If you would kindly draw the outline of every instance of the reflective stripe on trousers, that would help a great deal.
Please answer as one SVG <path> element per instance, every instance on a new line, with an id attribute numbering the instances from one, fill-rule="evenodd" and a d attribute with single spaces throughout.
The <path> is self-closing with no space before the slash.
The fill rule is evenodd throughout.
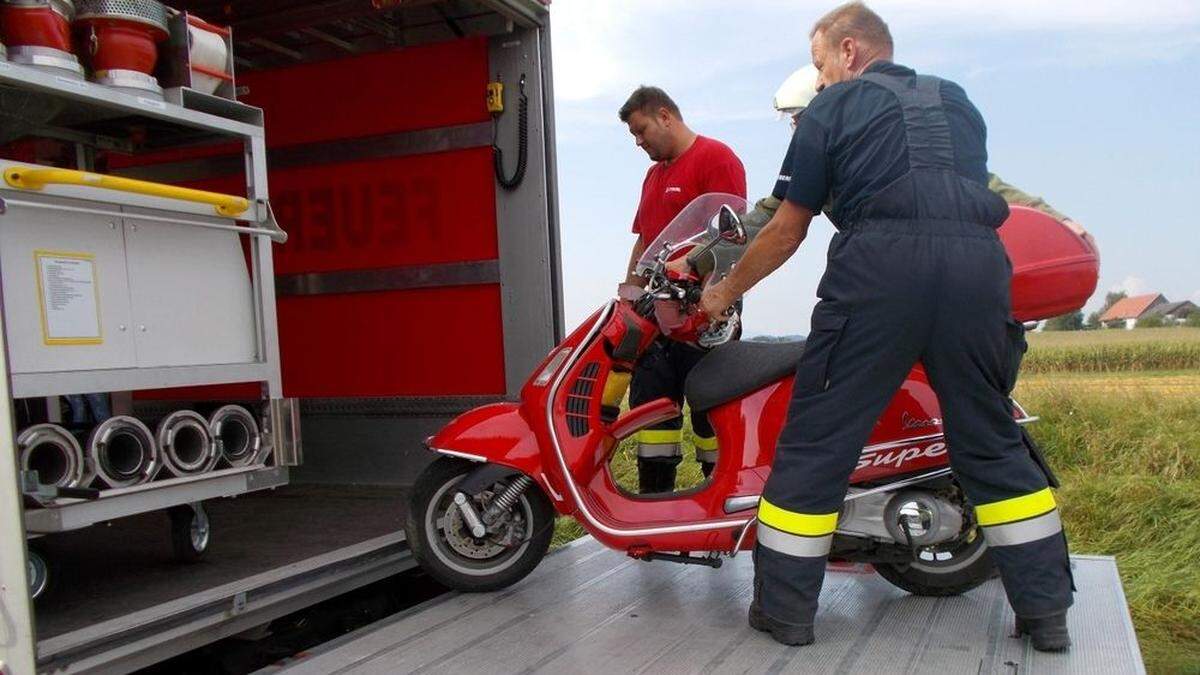
<path id="1" fill-rule="evenodd" d="M 977 518 L 989 547 L 1012 546 L 1034 542 L 1062 532 L 1061 518 L 1049 487 L 1040 491 L 976 507 Z"/>
<path id="2" fill-rule="evenodd" d="M 667 457 L 677 457 L 682 455 L 681 441 L 682 437 L 682 430 L 678 429 L 657 430 L 653 429 L 643 429 L 636 434 L 638 443 L 637 456 L 644 458 Z"/>
<path id="3" fill-rule="evenodd" d="M 837 512 L 824 514 L 808 514 L 789 511 L 772 504 L 762 497 L 759 502 L 757 539 L 759 544 L 774 551 L 793 557 L 823 557 L 828 555 L 838 516 Z"/>
<path id="4" fill-rule="evenodd" d="M 705 437 L 697 435 L 694 438 L 694 444 L 696 452 L 696 460 L 700 462 L 711 463 L 716 463 L 718 456 L 718 445 L 716 437 Z"/>

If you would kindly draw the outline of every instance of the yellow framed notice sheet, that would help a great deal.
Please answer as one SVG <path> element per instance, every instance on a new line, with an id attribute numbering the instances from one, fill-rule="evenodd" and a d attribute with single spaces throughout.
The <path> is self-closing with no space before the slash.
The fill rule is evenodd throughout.
<path id="1" fill-rule="evenodd" d="M 34 254 L 43 338 L 45 345 L 74 345 L 101 344 L 103 340 L 99 306 L 99 292 L 94 254 L 42 250 L 35 250 Z"/>

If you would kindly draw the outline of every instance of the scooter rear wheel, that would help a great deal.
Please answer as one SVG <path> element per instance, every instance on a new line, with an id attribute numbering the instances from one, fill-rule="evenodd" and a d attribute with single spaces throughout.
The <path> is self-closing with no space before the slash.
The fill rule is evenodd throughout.
<path id="1" fill-rule="evenodd" d="M 431 464 L 418 479 L 411 494 L 406 522 L 406 534 L 415 559 L 432 578 L 456 590 L 472 592 L 490 591 L 508 587 L 528 575 L 544 557 L 553 535 L 554 508 L 536 484 L 530 485 L 516 500 L 506 515 L 505 525 L 483 537 L 473 537 L 454 501 L 456 486 L 472 470 L 481 465 L 444 456 Z M 481 513 L 490 499 L 507 486 L 497 484 L 476 495 L 468 495 Z"/>
<path id="2" fill-rule="evenodd" d="M 936 597 L 962 594 L 982 584 L 996 574 L 996 568 L 988 553 L 984 538 L 976 531 L 970 540 L 961 540 L 950 546 L 928 551 L 922 551 L 922 557 L 910 563 L 875 563 L 874 567 L 881 576 L 894 585 L 915 595 Z"/>

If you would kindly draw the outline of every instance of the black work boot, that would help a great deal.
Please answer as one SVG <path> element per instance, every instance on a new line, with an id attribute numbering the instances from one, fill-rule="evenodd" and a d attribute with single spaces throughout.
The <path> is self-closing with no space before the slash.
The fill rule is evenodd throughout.
<path id="1" fill-rule="evenodd" d="M 811 644 L 815 641 L 813 624 L 792 624 L 776 620 L 768 616 L 762 611 L 760 599 L 761 591 L 761 582 L 758 572 L 757 546 L 754 553 L 755 567 L 755 575 L 753 585 L 753 596 L 748 613 L 748 622 L 753 629 L 768 633 L 776 641 L 789 646 L 801 646 Z"/>
<path id="2" fill-rule="evenodd" d="M 701 470 L 704 478 L 710 478 L 715 468 L 715 462 L 700 462 L 701 466 Z"/>
<path id="3" fill-rule="evenodd" d="M 642 458 L 638 457 L 639 494 L 671 493 L 674 489 L 676 472 L 676 467 L 679 462 L 679 458 Z"/>
<path id="4" fill-rule="evenodd" d="M 1066 611 L 1060 613 L 1038 618 L 1028 618 L 1016 617 L 1016 632 L 1018 637 L 1028 634 L 1035 650 L 1045 652 L 1059 652 L 1066 651 L 1071 644 L 1066 619 Z"/>

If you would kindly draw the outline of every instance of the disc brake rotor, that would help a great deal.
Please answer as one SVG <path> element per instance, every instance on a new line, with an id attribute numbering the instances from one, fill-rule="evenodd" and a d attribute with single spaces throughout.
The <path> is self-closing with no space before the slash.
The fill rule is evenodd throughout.
<path id="1" fill-rule="evenodd" d="M 447 509 L 443 521 L 443 531 L 447 544 L 457 553 L 471 559 L 483 560 L 495 557 L 505 552 L 505 547 L 486 539 L 478 540 L 471 535 L 464 522 L 458 507 L 451 503 Z"/>

